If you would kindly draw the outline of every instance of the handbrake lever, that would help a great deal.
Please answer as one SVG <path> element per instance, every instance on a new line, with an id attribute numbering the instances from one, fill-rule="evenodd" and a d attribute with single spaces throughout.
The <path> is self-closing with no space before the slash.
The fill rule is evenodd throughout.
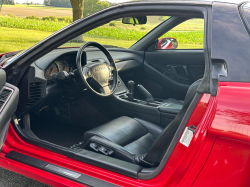
<path id="1" fill-rule="evenodd" d="M 155 101 L 153 97 L 142 85 L 138 84 L 137 87 L 140 92 L 146 97 L 146 102 L 151 103 L 155 103 Z"/>

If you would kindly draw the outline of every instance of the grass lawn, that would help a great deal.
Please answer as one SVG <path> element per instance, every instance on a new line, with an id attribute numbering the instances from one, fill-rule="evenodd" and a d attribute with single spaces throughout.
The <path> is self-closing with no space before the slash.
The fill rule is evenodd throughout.
<path id="1" fill-rule="evenodd" d="M 54 32 L 39 31 L 23 29 L 10 28 L 4 27 L 0 27 L 0 53 L 27 49 L 53 33 Z M 123 46 L 121 47 L 128 48 L 133 45 L 136 41 L 137 40 L 125 40 L 107 39 L 103 38 L 93 37 L 84 36 L 84 40 L 87 41 L 93 41 L 98 42 L 104 45 Z M 197 48 L 203 49 L 203 45 L 192 44 L 183 44 L 178 47 L 178 49 Z M 62 46 L 78 46 L 82 44 L 80 43 L 68 43 L 64 45 Z"/>
<path id="2" fill-rule="evenodd" d="M 55 31 L 69 24 L 70 23 L 63 22 L 47 21 L 26 19 L 15 17 L 0 16 L 0 53 L 19 50 L 23 50 L 28 48 L 32 46 L 53 33 Z M 132 45 L 139 39 L 142 37 L 159 23 L 153 22 L 153 16 L 147 25 L 139 25 L 135 26 L 122 24 L 121 21 L 113 21 L 114 26 L 110 26 L 109 23 L 93 30 L 85 34 L 84 39 L 86 41 L 93 41 L 98 42 L 104 45 L 110 45 L 128 48 Z M 178 49 L 186 49 L 203 48 L 203 20 L 199 19 L 195 19 L 193 20 L 187 21 L 179 25 L 170 32 L 169 32 L 161 37 L 173 37 L 177 39 L 179 43 Z M 77 46 L 81 45 L 81 43 L 68 43 L 63 46 Z M 41 5 L 36 7 L 42 7 Z"/>
<path id="3" fill-rule="evenodd" d="M 11 7 L 13 8 L 18 7 L 31 8 L 35 8 L 50 9 L 55 9 L 64 10 L 68 10 L 70 9 L 71 11 L 71 8 L 57 7 L 50 6 L 40 5 L 29 5 L 29 6 L 25 4 L 21 4 L 9 5 L 4 4 L 1 6 L 6 7 Z"/>
<path id="4" fill-rule="evenodd" d="M 0 27 L 0 53 L 1 53 L 20 50 L 27 49 L 29 48 L 43 39 L 52 34 L 52 32 L 38 31 L 22 29 L 10 28 L 4 27 Z M 121 40 L 105 39 L 102 38 L 84 37 L 85 42 L 86 41 L 96 41 L 104 45 L 118 45 L 122 43 L 124 48 L 128 48 L 129 47 L 137 41 L 130 40 L 132 41 Z M 78 46 L 82 44 L 77 43 L 69 43 L 71 44 L 67 44 L 67 46 Z"/>
<path id="5" fill-rule="evenodd" d="M 43 39 L 53 33 L 51 32 L 37 31 L 21 29 L 10 28 L 4 27 L 0 27 L 0 53 L 1 53 L 26 49 L 32 46 Z"/>
<path id="6" fill-rule="evenodd" d="M 51 16 L 55 15 L 55 16 L 59 17 L 68 16 L 72 16 L 72 8 L 51 7 L 50 6 L 38 5 L 30 5 L 30 6 L 18 4 L 16 5 L 3 5 L 1 11 L 0 15 L 6 15 L 10 14 L 12 15 L 21 17 L 32 16 L 32 15 L 40 17 Z"/>

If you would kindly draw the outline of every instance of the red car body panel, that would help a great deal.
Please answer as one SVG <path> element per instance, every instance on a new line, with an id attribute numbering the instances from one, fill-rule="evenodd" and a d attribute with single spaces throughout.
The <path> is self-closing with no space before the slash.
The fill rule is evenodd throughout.
<path id="1" fill-rule="evenodd" d="M 23 141 L 16 133 L 12 126 L 10 126 L 8 134 L 0 156 L 0 166 L 34 179 L 55 186 L 82 186 L 82 185 L 64 178 L 17 162 L 9 159 L 5 158 L 5 154 L 13 150 L 57 165 L 100 179 L 121 186 L 212 186 L 250 186 L 250 181 L 248 178 L 250 167 L 249 163 L 250 147 L 250 101 L 249 97 L 250 93 L 250 83 L 241 83 L 221 82 L 219 84 L 217 96 L 213 97 L 204 93 L 188 121 L 187 126 L 194 125 L 197 129 L 190 145 L 186 147 L 182 144 L 178 142 L 166 165 L 160 174 L 156 177 L 150 180 L 144 180 L 134 179 L 94 166 L 84 163 L 33 145 Z"/>
<path id="2" fill-rule="evenodd" d="M 11 51 L 13 52 L 9 52 L 0 54 L 0 57 L 5 56 L 3 55 L 7 54 L 15 52 L 18 52 L 16 51 Z"/>
<path id="3" fill-rule="evenodd" d="M 12 53 L 10 52 L 6 53 L 4 53 L 0 54 L 0 57 L 4 56 L 5 54 Z"/>

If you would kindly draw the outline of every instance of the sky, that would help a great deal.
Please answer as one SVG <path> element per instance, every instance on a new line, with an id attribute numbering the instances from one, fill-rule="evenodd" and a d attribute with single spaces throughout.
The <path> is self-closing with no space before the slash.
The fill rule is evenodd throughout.
<path id="1" fill-rule="evenodd" d="M 109 2 L 116 3 L 120 3 L 125 2 L 130 0 L 108 0 Z M 45 0 L 27 0 L 30 2 L 36 3 L 43 4 L 43 1 Z M 25 3 L 28 1 L 26 0 L 15 0 L 15 2 L 20 4 Z"/>

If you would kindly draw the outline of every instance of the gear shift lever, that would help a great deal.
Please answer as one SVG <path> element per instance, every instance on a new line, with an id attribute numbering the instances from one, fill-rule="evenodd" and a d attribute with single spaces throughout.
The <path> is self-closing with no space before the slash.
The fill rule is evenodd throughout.
<path id="1" fill-rule="evenodd" d="M 129 93 L 127 94 L 128 98 L 129 101 L 133 101 L 134 99 L 134 89 L 135 85 L 134 81 L 130 80 L 129 82 L 128 80 Z"/>
<path id="2" fill-rule="evenodd" d="M 137 88 L 138 88 L 141 93 L 146 97 L 146 102 L 151 103 L 155 103 L 155 101 L 153 97 L 142 85 L 138 84 Z"/>

